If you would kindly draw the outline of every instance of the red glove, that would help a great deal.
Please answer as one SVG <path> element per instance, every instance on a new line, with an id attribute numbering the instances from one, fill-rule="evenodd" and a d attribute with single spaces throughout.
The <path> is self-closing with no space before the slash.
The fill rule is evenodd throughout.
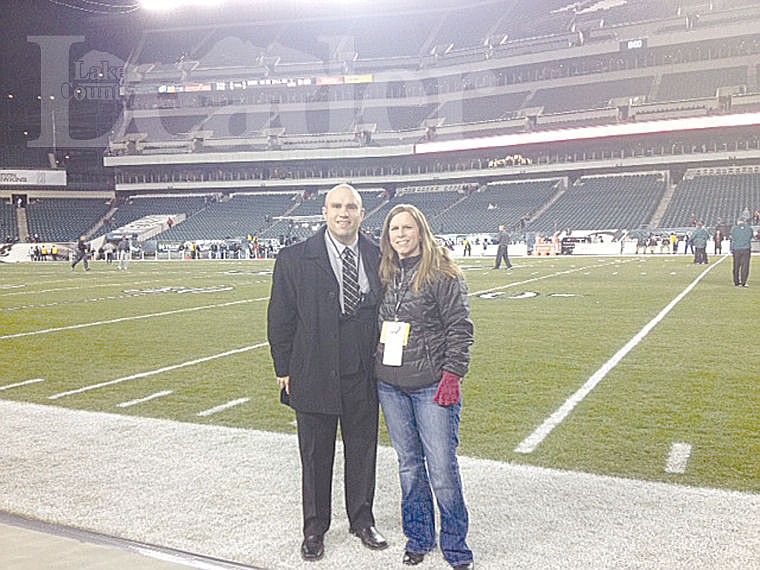
<path id="1" fill-rule="evenodd" d="M 442 377 L 436 394 L 433 401 L 438 405 L 446 407 L 454 405 L 458 403 L 460 399 L 460 390 L 461 378 L 452 373 L 447 371 L 443 371 Z"/>

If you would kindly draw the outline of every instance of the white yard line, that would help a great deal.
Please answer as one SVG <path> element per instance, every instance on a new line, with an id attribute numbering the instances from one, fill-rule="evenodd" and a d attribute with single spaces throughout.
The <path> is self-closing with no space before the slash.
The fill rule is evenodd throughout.
<path id="1" fill-rule="evenodd" d="M 631 339 L 606 362 L 569 398 L 530 435 L 515 448 L 516 453 L 531 453 L 540 445 L 553 429 L 563 422 L 579 403 L 583 401 L 586 397 L 628 353 L 640 343 L 655 326 L 661 322 L 668 313 L 715 267 L 727 258 L 723 257 L 709 266 L 656 316 L 649 322 Z"/>
<path id="2" fill-rule="evenodd" d="M 48 397 L 51 400 L 55 400 L 72 395 L 79 394 L 101 388 L 114 385 L 133 380 L 144 378 L 194 365 L 203 363 L 235 354 L 241 353 L 267 346 L 268 346 L 268 341 L 250 346 L 232 350 L 178 364 L 119 378 L 112 380 L 86 386 L 76 389 L 55 394 Z"/>
<path id="3" fill-rule="evenodd" d="M 677 474 L 681 474 L 685 473 L 687 464 L 691 454 L 692 447 L 689 443 L 674 442 L 671 447 L 670 453 L 668 457 L 665 469 L 665 473 Z"/>
<path id="4" fill-rule="evenodd" d="M 0 336 L 0 340 L 10 339 L 51 333 L 72 330 L 119 323 L 131 321 L 173 315 L 178 314 L 225 307 L 254 302 L 268 300 L 269 296 L 264 298 L 246 299 L 217 304 L 200 306 L 148 314 L 138 315 L 107 320 L 52 328 Z"/>
<path id="5" fill-rule="evenodd" d="M 197 415 L 201 417 L 207 417 L 245 403 L 251 400 L 249 397 L 244 397 L 214 407 L 200 412 L 199 411 Z"/>
<path id="6" fill-rule="evenodd" d="M 557 272 L 521 281 L 509 283 L 495 287 L 483 290 L 468 293 L 468 296 L 475 296 L 531 283 L 555 277 L 589 269 L 603 267 L 611 265 L 616 265 L 633 261 L 632 259 L 627 259 L 623 260 L 617 259 L 615 260 L 589 266 L 585 266 Z"/>
<path id="7" fill-rule="evenodd" d="M 26 295 L 40 296 L 45 294 L 75 291 L 82 291 L 90 289 L 119 287 L 122 283 L 115 283 L 89 283 L 86 285 L 79 283 L 75 285 L 68 285 L 64 287 L 58 287 L 40 290 L 30 289 L 27 285 L 23 285 L 24 289 L 8 293 L 1 293 L 0 297 Z M 130 282 L 131 286 L 141 285 L 155 283 L 166 282 L 164 274 L 161 279 L 155 279 L 140 281 Z"/>
<path id="8" fill-rule="evenodd" d="M 164 390 L 150 395 L 142 398 L 132 400 L 125 402 L 119 403 L 117 406 L 121 408 L 125 408 L 130 407 L 156 399 L 173 393 L 173 390 Z"/>
<path id="9" fill-rule="evenodd" d="M 0 386 L 0 391 L 8 390 L 13 388 L 20 387 L 31 384 L 42 382 L 46 381 L 41 378 L 35 378 L 37 379 L 32 379 L 16 383 L 3 386 Z"/>

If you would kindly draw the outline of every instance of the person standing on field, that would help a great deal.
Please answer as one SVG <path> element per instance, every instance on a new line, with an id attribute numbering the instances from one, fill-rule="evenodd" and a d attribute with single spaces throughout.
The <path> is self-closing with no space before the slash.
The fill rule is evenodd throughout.
<path id="1" fill-rule="evenodd" d="M 324 536 L 330 527 L 333 468 L 337 429 L 339 423 L 344 450 L 344 491 L 350 533 L 358 537 L 366 548 L 381 550 L 389 544 L 376 528 L 373 512 L 379 412 L 372 357 L 378 337 L 377 307 L 383 291 L 378 276 L 380 255 L 378 246 L 359 231 L 365 214 L 360 194 L 349 184 L 338 184 L 327 193 L 322 211 L 326 225 L 312 237 L 281 249 L 276 257 L 268 314 L 268 338 L 281 400 L 295 409 L 302 475 L 303 538 L 300 555 L 307 561 L 320 560 L 324 554 Z"/>
<path id="2" fill-rule="evenodd" d="M 733 256 L 733 281 L 735 286 L 740 287 L 748 287 L 747 282 L 750 268 L 751 250 L 751 244 L 753 236 L 753 231 L 743 217 L 738 219 L 736 223 L 731 230 L 730 237 L 730 249 Z"/>
<path id="3" fill-rule="evenodd" d="M 118 269 L 126 271 L 128 270 L 129 262 L 131 258 L 131 246 L 130 241 L 126 235 L 123 235 L 117 247 L 118 259 Z"/>
<path id="4" fill-rule="evenodd" d="M 708 260 L 706 251 L 707 247 L 707 243 L 710 237 L 708 231 L 703 227 L 703 222 L 699 221 L 696 226 L 696 228 L 692 235 L 692 240 L 694 248 L 694 264 L 708 264 Z"/>
<path id="5" fill-rule="evenodd" d="M 499 228 L 499 233 L 497 237 L 497 251 L 494 269 L 499 269 L 503 260 L 507 269 L 511 269 L 512 265 L 508 256 L 508 251 L 509 235 L 505 228 L 502 224 Z"/>
<path id="6" fill-rule="evenodd" d="M 89 271 L 89 265 L 88 261 L 90 249 L 89 245 L 86 241 L 86 235 L 81 235 L 77 243 L 76 257 L 74 261 L 71 266 L 72 271 L 74 271 L 77 264 L 81 262 L 83 263 L 84 269 L 85 271 Z"/>
<path id="7" fill-rule="evenodd" d="M 397 454 L 402 495 L 402 526 L 407 539 L 402 564 L 412 566 L 422 563 L 426 554 L 439 546 L 446 561 L 456 570 L 474 569 L 473 554 L 466 541 L 469 523 L 456 451 L 458 446 L 461 404 L 460 385 L 469 368 L 471 346 L 474 337 L 465 281 L 445 248 L 438 245 L 423 214 L 414 205 L 400 204 L 392 209 L 385 220 L 381 240 L 380 279 L 386 289 L 378 317 L 382 327 L 375 363 L 379 397 L 392 445 Z M 436 535 L 435 499 L 439 508 L 440 536 Z"/>

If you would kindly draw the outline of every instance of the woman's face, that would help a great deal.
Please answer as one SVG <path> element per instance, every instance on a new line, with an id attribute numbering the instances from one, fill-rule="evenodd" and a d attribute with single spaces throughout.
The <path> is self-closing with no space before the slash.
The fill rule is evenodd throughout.
<path id="1" fill-rule="evenodd" d="M 391 246 L 401 259 L 415 256 L 420 254 L 421 250 L 420 232 L 417 224 L 413 217 L 407 212 L 400 212 L 391 219 L 389 225 L 389 239 Z"/>

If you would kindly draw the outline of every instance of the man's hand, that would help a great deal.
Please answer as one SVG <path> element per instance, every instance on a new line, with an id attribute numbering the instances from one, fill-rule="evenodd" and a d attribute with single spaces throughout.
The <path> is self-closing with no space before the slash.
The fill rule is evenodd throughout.
<path id="1" fill-rule="evenodd" d="M 461 378 L 448 371 L 443 371 L 442 377 L 436 394 L 433 401 L 438 405 L 446 407 L 454 405 L 458 403 L 460 399 L 460 390 Z"/>
<path id="2" fill-rule="evenodd" d="M 285 390 L 285 392 L 289 395 L 290 380 L 290 376 L 285 376 L 283 377 L 277 377 L 277 383 L 280 388 Z"/>

